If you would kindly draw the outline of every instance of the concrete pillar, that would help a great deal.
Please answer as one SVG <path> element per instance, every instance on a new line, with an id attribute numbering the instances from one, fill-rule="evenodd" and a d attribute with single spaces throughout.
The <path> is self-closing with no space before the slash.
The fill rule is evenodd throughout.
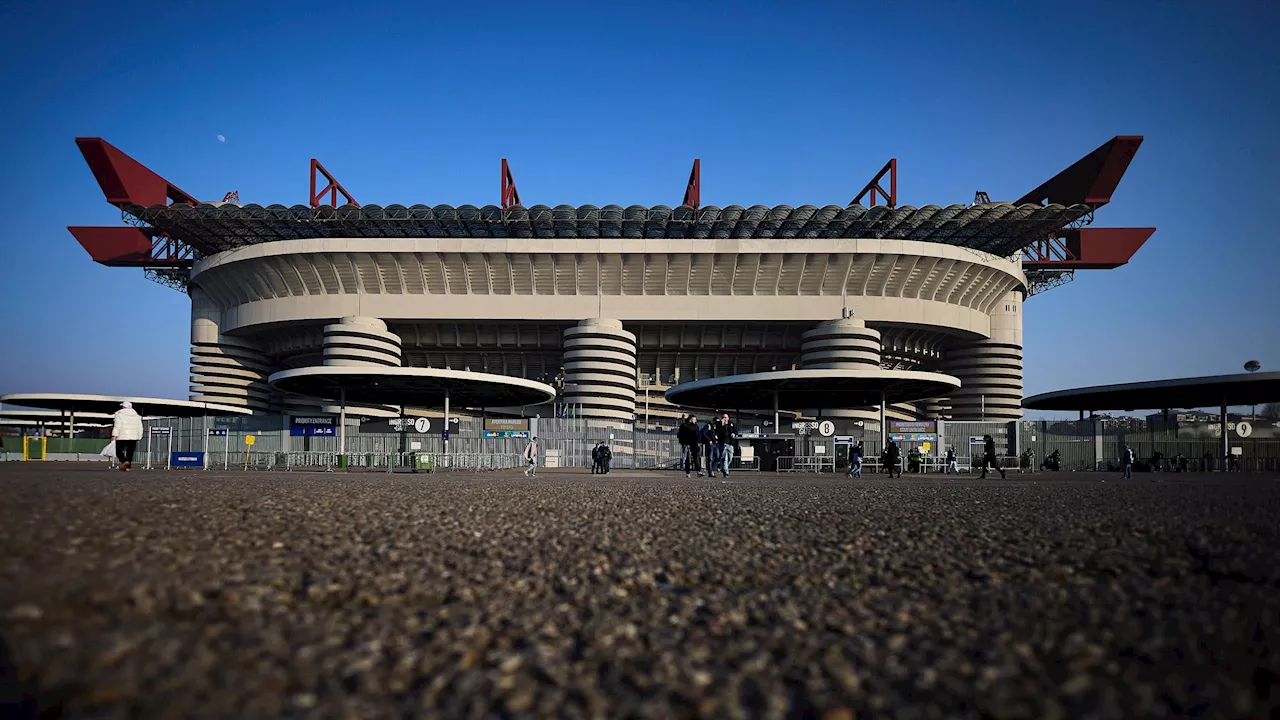
<path id="1" fill-rule="evenodd" d="M 800 369 L 879 369 L 881 365 L 881 333 L 866 326 L 864 321 L 851 315 L 840 319 L 824 321 L 801 335 Z M 816 416 L 821 412 L 825 417 L 836 419 L 838 425 L 849 425 L 860 420 L 867 424 L 878 423 L 880 419 L 879 409 L 875 407 L 855 408 L 815 408 L 802 410 L 805 415 Z M 909 410 L 914 414 L 915 407 L 908 405 Z"/>
<path id="2" fill-rule="evenodd" d="M 636 352 L 636 335 L 623 329 L 621 321 L 592 317 L 564 331 L 565 403 L 578 406 L 576 410 L 585 419 L 598 419 L 613 425 L 633 425 L 635 416 L 637 377 Z"/>
<path id="3" fill-rule="evenodd" d="M 265 380 L 273 369 L 270 359 L 251 339 L 223 335 L 220 331 L 221 307 L 200 288 L 193 284 L 189 288 L 192 305 L 191 336 L 191 376 L 190 397 L 192 401 L 241 407 L 260 412 L 268 411 L 271 391 Z"/>
<path id="4" fill-rule="evenodd" d="M 996 303 L 991 313 L 991 335 L 988 339 L 958 345 L 947 349 L 941 370 L 960 379 L 962 386 L 951 394 L 951 419 L 960 420 L 1001 422 L 1020 419 L 1023 387 L 1022 368 L 1022 291 L 1013 290 Z"/>

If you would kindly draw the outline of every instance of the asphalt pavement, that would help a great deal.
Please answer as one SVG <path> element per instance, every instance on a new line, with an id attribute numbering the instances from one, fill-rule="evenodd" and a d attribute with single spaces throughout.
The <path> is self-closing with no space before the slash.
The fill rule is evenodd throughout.
<path id="1" fill-rule="evenodd" d="M 5 717 L 41 712 L 72 717 L 557 717 L 1079 718 L 1280 717 L 1280 478 L 1165 475 L 1125 482 L 1112 475 L 1055 473 L 995 478 L 845 479 L 746 473 L 711 480 L 648 472 L 451 475 L 109 471 L 97 464 L 0 463 L 0 703 Z"/>

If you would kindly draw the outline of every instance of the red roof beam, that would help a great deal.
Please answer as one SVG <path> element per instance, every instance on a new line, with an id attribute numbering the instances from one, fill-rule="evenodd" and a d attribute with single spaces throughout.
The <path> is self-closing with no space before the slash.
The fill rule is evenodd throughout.
<path id="1" fill-rule="evenodd" d="M 886 164 L 856 196 L 849 205 L 855 205 L 860 203 L 863 197 L 869 195 L 869 202 L 868 207 L 875 207 L 877 200 L 877 192 L 882 196 L 888 206 L 892 208 L 897 206 L 897 163 L 896 158 L 892 158 Z M 891 188 L 887 191 L 880 185 L 880 181 L 888 174 Z"/>
<path id="2" fill-rule="evenodd" d="M 505 209 L 522 204 L 519 195 L 507 158 L 502 157 L 501 162 L 500 197 L 500 208 Z"/>
<path id="3" fill-rule="evenodd" d="M 1082 270 L 1113 269 L 1126 264 L 1155 232 L 1156 228 L 1089 228 L 1065 231 L 1058 238 L 1066 252 L 1064 256 L 1054 257 L 1045 254 L 1036 259 L 1028 259 L 1024 250 L 1023 270 Z"/>
<path id="4" fill-rule="evenodd" d="M 352 196 L 317 159 L 312 158 L 310 162 L 310 192 L 309 199 L 311 207 L 318 207 L 324 204 L 324 197 L 326 193 L 330 194 L 329 204 L 338 208 L 338 196 L 340 192 L 345 200 L 344 204 L 353 205 L 359 207 L 359 203 Z M 323 176 L 329 183 L 317 192 L 317 174 Z"/>
<path id="5" fill-rule="evenodd" d="M 1015 201 L 1015 204 L 1059 204 L 1066 205 L 1087 204 L 1096 208 L 1109 203 L 1112 196 L 1143 140 L 1143 136 L 1116 136 L 1043 184 Z"/>
<path id="6" fill-rule="evenodd" d="M 72 226 L 67 228 L 97 264 L 114 267 L 138 267 L 155 265 L 152 259 L 153 239 L 151 233 L 139 228 L 127 226 L 94 227 Z"/>
<path id="7" fill-rule="evenodd" d="M 700 207 L 700 159 L 694 159 L 691 172 L 681 204 L 696 209 Z"/>
<path id="8" fill-rule="evenodd" d="M 130 204 L 146 206 L 180 203 L 195 205 L 199 202 L 193 197 L 101 138 L 95 137 L 81 137 L 74 140 L 99 184 L 107 202 L 121 208 Z"/>

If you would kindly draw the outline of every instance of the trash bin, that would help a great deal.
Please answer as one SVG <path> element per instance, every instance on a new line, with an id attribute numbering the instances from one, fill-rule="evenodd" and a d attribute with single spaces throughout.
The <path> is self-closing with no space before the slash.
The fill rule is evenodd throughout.
<path id="1" fill-rule="evenodd" d="M 414 454 L 413 461 L 414 472 L 433 472 L 433 457 L 429 454 L 424 453 L 422 454 Z"/>

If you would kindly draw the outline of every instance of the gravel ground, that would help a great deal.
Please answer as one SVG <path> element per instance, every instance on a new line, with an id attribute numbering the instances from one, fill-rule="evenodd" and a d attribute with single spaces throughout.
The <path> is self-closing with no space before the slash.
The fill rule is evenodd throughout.
<path id="1" fill-rule="evenodd" d="M 0 463 L 0 663 L 8 701 L 26 691 L 48 714 L 87 717 L 440 716 L 650 717 L 1023 717 L 1280 717 L 1280 479 L 1167 475 L 1160 483 L 1064 473 L 995 479 L 842 480 L 741 474 L 711 481 L 648 473 L 446 476 L 156 472 L 112 473 L 100 467 Z"/>

